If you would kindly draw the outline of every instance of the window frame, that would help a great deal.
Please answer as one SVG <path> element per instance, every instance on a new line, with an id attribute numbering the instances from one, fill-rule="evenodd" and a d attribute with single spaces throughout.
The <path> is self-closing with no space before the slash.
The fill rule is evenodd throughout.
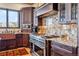
<path id="1" fill-rule="evenodd" d="M 9 9 L 5 8 L 0 8 L 0 10 L 6 10 L 6 27 L 0 27 L 1 28 L 20 28 L 20 11 L 18 10 Z M 9 19 L 7 18 L 9 18 L 8 13 L 10 11 L 14 11 L 18 12 L 18 27 L 9 27 L 9 23 L 8 25 L 9 21 L 8 23 Z"/>

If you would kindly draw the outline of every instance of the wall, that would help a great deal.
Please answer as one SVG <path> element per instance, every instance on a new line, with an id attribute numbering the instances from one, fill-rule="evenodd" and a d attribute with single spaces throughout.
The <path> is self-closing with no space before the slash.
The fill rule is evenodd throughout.
<path id="1" fill-rule="evenodd" d="M 33 6 L 37 8 L 43 5 L 45 3 L 35 3 Z"/>

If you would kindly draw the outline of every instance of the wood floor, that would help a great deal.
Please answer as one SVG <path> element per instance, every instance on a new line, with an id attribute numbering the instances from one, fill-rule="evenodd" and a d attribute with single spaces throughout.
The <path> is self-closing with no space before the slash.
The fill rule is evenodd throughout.
<path id="1" fill-rule="evenodd" d="M 32 54 L 30 52 L 30 48 L 26 48 L 26 49 L 29 54 L 25 55 L 26 56 L 32 56 Z"/>

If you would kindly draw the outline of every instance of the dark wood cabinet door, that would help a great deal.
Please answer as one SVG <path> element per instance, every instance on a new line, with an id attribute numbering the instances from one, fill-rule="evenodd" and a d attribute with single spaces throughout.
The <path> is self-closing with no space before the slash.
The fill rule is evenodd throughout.
<path id="1" fill-rule="evenodd" d="M 76 48 L 71 46 L 65 45 L 61 43 L 56 42 L 52 42 L 54 43 L 51 45 L 51 55 L 56 56 L 75 56 L 76 54 Z"/>
<path id="2" fill-rule="evenodd" d="M 6 47 L 7 49 L 11 49 L 16 48 L 16 40 L 14 39 L 10 39 L 12 40 L 6 40 Z"/>
<path id="3" fill-rule="evenodd" d="M 16 34 L 16 43 L 17 47 L 22 47 L 23 35 L 21 34 Z"/>
<path id="4" fill-rule="evenodd" d="M 28 45 L 28 38 L 29 40 L 28 36 L 29 38 L 28 34 L 17 34 L 16 37 L 16 43 L 17 47 L 27 47 Z"/>
<path id="5" fill-rule="evenodd" d="M 31 7 L 24 7 L 26 8 L 22 8 L 20 12 L 21 12 L 21 16 L 20 20 L 21 18 L 21 22 L 22 32 L 32 33 L 31 32 L 32 27 L 31 29 L 33 22 L 33 8 Z"/>
<path id="6" fill-rule="evenodd" d="M 23 47 L 22 39 L 17 39 L 16 44 L 18 49 L 18 47 Z"/>
<path id="7" fill-rule="evenodd" d="M 7 49 L 6 44 L 6 40 L 0 40 L 0 51 L 6 50 Z"/>
<path id="8" fill-rule="evenodd" d="M 23 46 L 25 47 L 29 46 L 29 35 L 28 34 L 24 34 L 23 37 Z"/>
<path id="9" fill-rule="evenodd" d="M 24 7 L 26 8 L 22 8 L 21 11 L 21 19 L 23 22 L 23 24 L 31 24 L 32 22 L 32 18 L 33 14 L 32 11 L 33 13 L 33 8 L 31 7 Z"/>

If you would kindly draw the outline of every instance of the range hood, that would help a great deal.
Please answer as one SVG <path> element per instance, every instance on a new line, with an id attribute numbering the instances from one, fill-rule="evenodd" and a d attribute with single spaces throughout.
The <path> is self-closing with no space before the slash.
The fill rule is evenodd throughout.
<path id="1" fill-rule="evenodd" d="M 52 3 L 48 4 L 50 3 L 46 4 L 48 3 L 45 4 L 42 6 L 36 9 L 36 16 L 42 16 L 40 15 L 46 16 L 52 14 L 56 14 L 58 10 L 58 3 Z"/>

